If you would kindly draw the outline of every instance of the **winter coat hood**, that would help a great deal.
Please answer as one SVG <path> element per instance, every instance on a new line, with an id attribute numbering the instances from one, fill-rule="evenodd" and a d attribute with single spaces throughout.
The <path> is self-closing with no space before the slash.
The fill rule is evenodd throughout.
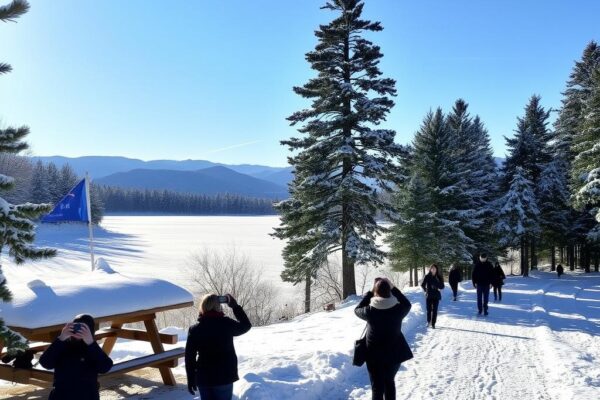
<path id="1" fill-rule="evenodd" d="M 398 300 L 393 296 L 391 296 L 387 298 L 379 297 L 372 297 L 370 300 L 370 305 L 375 308 L 381 310 L 389 309 L 393 307 L 397 304 L 398 304 Z"/>

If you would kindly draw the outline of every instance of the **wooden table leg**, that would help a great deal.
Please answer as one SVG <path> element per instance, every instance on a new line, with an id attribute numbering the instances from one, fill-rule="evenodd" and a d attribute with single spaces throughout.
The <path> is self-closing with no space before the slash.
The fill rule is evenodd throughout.
<path id="1" fill-rule="evenodd" d="M 155 319 L 154 319 L 144 321 L 145 326 L 154 352 L 156 354 L 164 352 L 164 348 L 159 336 L 159 334 Z M 174 376 L 170 368 L 165 366 L 158 367 L 165 385 L 173 386 L 177 384 L 176 383 Z"/>
<path id="2" fill-rule="evenodd" d="M 108 355 L 110 355 L 117 340 L 117 336 L 111 336 L 106 338 L 103 344 L 102 348 L 104 352 Z M 123 323 L 112 323 L 110 328 L 116 329 L 120 329 L 123 325 Z"/>

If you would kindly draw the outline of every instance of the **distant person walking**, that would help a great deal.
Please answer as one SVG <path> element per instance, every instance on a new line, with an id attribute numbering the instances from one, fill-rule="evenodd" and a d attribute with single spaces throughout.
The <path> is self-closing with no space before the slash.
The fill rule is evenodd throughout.
<path id="1" fill-rule="evenodd" d="M 479 260 L 475 264 L 472 275 L 472 281 L 473 285 L 476 289 L 477 295 L 477 305 L 479 316 L 483 312 L 487 317 L 488 311 L 489 294 L 494 275 L 493 266 L 491 262 L 487 260 L 487 255 L 483 253 L 479 256 Z"/>
<path id="2" fill-rule="evenodd" d="M 564 273 L 564 269 L 562 265 L 560 264 L 559 263 L 556 269 L 558 278 L 560 279 L 560 278 Z"/>
<path id="3" fill-rule="evenodd" d="M 494 300 L 502 302 L 502 287 L 506 278 L 506 276 L 502 268 L 498 262 L 496 262 L 494 268 L 494 273 L 492 285 L 493 285 Z"/>
<path id="4" fill-rule="evenodd" d="M 204 295 L 201 301 L 198 323 L 190 327 L 186 344 L 185 357 L 188 390 L 193 396 L 197 390 L 202 400 L 231 400 L 233 392 L 233 383 L 239 379 L 238 374 L 237 356 L 234 348 L 233 337 L 241 335 L 251 330 L 251 324 L 246 314 L 242 308 L 231 295 L 221 296 L 214 294 Z M 221 302 L 227 304 L 232 310 L 237 321 L 225 316 L 222 310 Z"/>
<path id="5" fill-rule="evenodd" d="M 113 367 L 113 362 L 102 350 L 94 339 L 95 323 L 92 315 L 82 314 L 75 317 L 72 323 L 66 324 L 61 333 L 41 356 L 39 362 L 45 369 L 54 369 L 54 375 L 53 388 L 49 396 L 49 400 L 99 400 L 98 374 L 107 372 Z"/>
<path id="6" fill-rule="evenodd" d="M 462 281 L 462 274 L 460 269 L 456 264 L 452 264 L 449 273 L 449 283 L 453 293 L 453 301 L 457 301 L 458 288 L 458 284 Z"/>
<path id="7" fill-rule="evenodd" d="M 426 297 L 427 322 L 434 330 L 436 323 L 439 303 L 441 299 L 441 294 L 440 290 L 444 288 L 443 278 L 436 264 L 432 264 L 429 268 L 429 272 L 425 276 L 422 282 L 421 286 L 425 293 Z"/>
<path id="8" fill-rule="evenodd" d="M 394 379 L 401 363 L 411 359 L 413 355 L 401 331 L 402 321 L 411 310 L 411 302 L 386 278 L 376 278 L 372 291 L 367 292 L 355 309 L 355 314 L 360 318 L 367 321 L 366 337 L 367 351 L 366 362 L 372 389 L 372 400 L 396 400 L 396 389 Z"/>

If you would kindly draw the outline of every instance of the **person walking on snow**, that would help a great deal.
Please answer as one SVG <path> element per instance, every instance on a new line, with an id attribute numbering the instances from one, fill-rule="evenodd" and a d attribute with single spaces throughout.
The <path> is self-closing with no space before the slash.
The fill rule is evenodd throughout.
<path id="1" fill-rule="evenodd" d="M 411 302 L 386 278 L 376 278 L 372 291 L 367 292 L 355 309 L 355 315 L 367 322 L 366 333 L 366 362 L 372 389 L 372 400 L 396 400 L 395 376 L 401 363 L 414 357 L 401 330 L 402 321 L 407 315 L 411 308 Z"/>
<path id="2" fill-rule="evenodd" d="M 486 317 L 488 314 L 488 305 L 490 289 L 493 281 L 494 273 L 493 266 L 491 262 L 487 260 L 487 255 L 483 253 L 479 256 L 479 260 L 475 264 L 472 275 L 472 281 L 473 285 L 476 289 L 477 295 L 477 304 L 479 316 L 483 312 Z"/>
<path id="3" fill-rule="evenodd" d="M 502 268 L 498 262 L 496 262 L 494 268 L 494 278 L 492 282 L 493 287 L 494 299 L 496 301 L 502 301 L 502 287 L 506 278 L 505 274 Z"/>
<path id="4" fill-rule="evenodd" d="M 458 288 L 458 284 L 462 281 L 462 275 L 459 267 L 456 266 L 456 264 L 451 264 L 451 267 L 449 273 L 449 283 L 453 293 L 453 301 L 457 301 Z"/>
<path id="5" fill-rule="evenodd" d="M 562 265 L 560 264 L 559 263 L 556 269 L 558 278 L 560 279 L 561 275 L 565 274 L 564 273 L 564 269 Z"/>
<path id="6" fill-rule="evenodd" d="M 436 323 L 439 303 L 441 299 L 441 295 L 440 290 L 444 288 L 443 278 L 436 264 L 432 264 L 429 268 L 429 272 L 423 279 L 421 286 L 425 293 L 426 297 L 427 322 L 434 330 Z"/>

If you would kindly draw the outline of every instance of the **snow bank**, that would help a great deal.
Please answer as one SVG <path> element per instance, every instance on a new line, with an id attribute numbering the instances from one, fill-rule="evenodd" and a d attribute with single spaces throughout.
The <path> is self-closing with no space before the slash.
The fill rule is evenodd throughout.
<path id="1" fill-rule="evenodd" d="M 21 268 L 21 279 L 9 280 L 8 286 L 13 294 L 12 303 L 1 303 L 0 314 L 9 326 L 25 328 L 36 328 L 61 324 L 71 320 L 77 314 L 86 313 L 99 317 L 131 312 L 193 301 L 193 296 L 186 290 L 167 281 L 151 278 L 132 277 L 115 272 L 101 257 L 97 263 L 97 269 L 93 271 L 83 271 L 67 274 L 63 273 L 56 276 L 50 275 L 41 279 L 27 280 L 28 268 Z"/>

